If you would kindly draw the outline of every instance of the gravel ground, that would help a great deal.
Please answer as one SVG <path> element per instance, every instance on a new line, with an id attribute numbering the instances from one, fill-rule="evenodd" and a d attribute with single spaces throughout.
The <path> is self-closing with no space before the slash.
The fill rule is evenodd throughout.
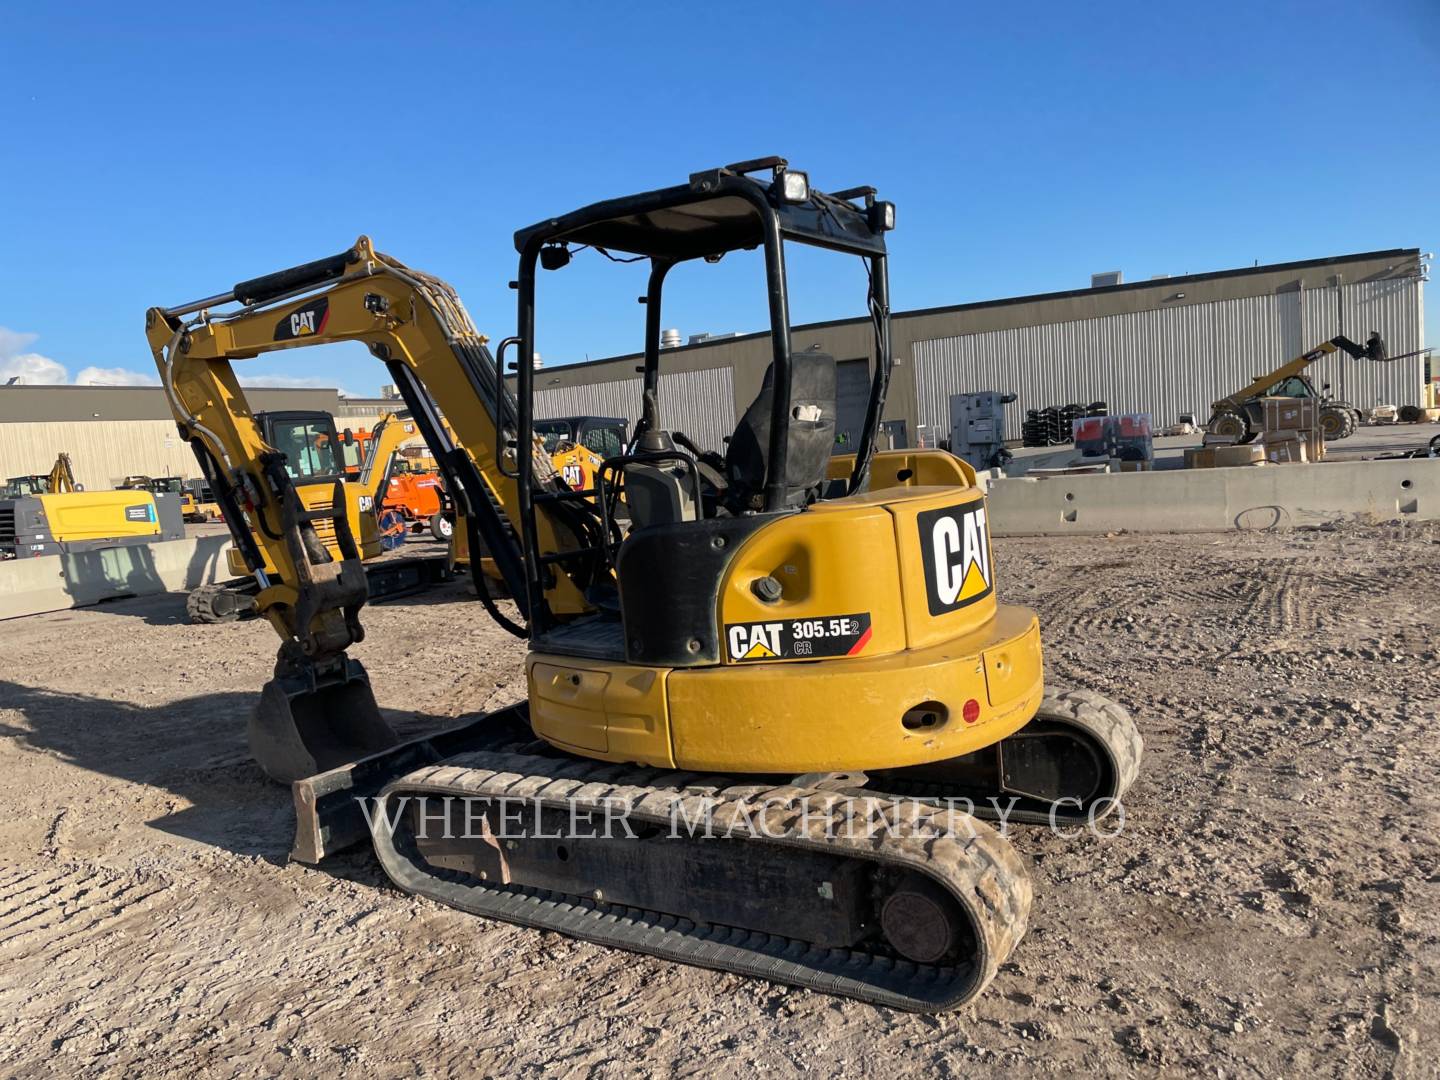
<path id="1" fill-rule="evenodd" d="M 995 545 L 1002 597 L 1041 611 L 1050 683 L 1093 687 L 1126 705 L 1140 721 L 1148 752 L 1119 836 L 1066 838 L 1022 826 L 1010 831 L 1036 882 L 1031 931 L 986 993 L 969 1008 L 923 1017 L 666 963 L 473 918 L 396 892 L 366 854 L 344 855 L 321 869 L 287 864 L 290 802 L 246 757 L 243 720 L 272 664 L 274 637 L 264 624 L 190 627 L 177 594 L 0 623 L 0 758 L 7 810 L 0 828 L 0 1074 L 435 1076 L 449 1074 L 688 1075 L 807 1072 L 853 1076 L 1203 1072 L 1207 1075 L 1434 1076 L 1440 1048 L 1440 806 L 1437 802 L 1440 530 L 1358 527 L 1290 533 L 1004 540 Z M 421 597 L 366 609 L 367 640 L 353 651 L 370 669 L 380 703 L 403 732 L 416 733 L 522 696 L 522 646 L 493 627 L 457 585 Z"/>

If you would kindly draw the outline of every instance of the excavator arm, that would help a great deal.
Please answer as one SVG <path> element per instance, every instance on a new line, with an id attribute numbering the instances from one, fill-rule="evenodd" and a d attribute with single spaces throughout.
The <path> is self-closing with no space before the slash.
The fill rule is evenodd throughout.
<path id="1" fill-rule="evenodd" d="M 491 556 L 524 615 L 541 597 L 529 595 L 517 523 L 515 407 L 483 338 L 450 285 L 375 251 L 369 239 L 362 236 L 352 249 L 333 257 L 238 284 L 230 292 L 185 305 L 147 310 L 147 335 L 180 435 L 191 443 L 225 513 L 233 538 L 260 588 L 255 604 L 283 639 L 274 682 L 268 684 L 252 727 L 252 748 L 272 776 L 289 781 L 394 743 L 374 704 L 362 669 L 344 650 L 364 637 L 358 615 L 367 595 L 364 572 L 344 515 L 339 478 L 331 509 L 307 510 L 296 496 L 283 448 L 266 444 L 231 363 L 281 350 L 350 341 L 361 342 L 386 365 L 465 513 L 472 537 Z M 583 506 L 559 503 L 537 520 L 538 546 L 551 551 L 583 547 L 589 522 Z M 556 563 L 542 599 L 557 616 L 587 611 L 585 567 L 575 570 Z M 331 516 L 342 558 L 335 562 L 316 536 L 314 523 Z M 542 483 L 558 484 L 543 454 L 532 465 Z M 210 310 L 233 303 L 240 308 L 220 314 Z"/>
<path id="2" fill-rule="evenodd" d="M 54 493 L 70 493 L 78 490 L 74 476 L 70 456 L 62 451 L 57 457 L 56 461 L 49 475 L 49 492 Z"/>

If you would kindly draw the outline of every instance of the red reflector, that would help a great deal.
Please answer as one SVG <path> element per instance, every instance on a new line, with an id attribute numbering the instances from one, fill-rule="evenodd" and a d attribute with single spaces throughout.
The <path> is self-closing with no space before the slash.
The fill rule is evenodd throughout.
<path id="1" fill-rule="evenodd" d="M 980 713 L 980 705 L 977 699 L 968 699 L 963 707 L 962 715 L 965 723 L 972 724 L 978 720 Z"/>

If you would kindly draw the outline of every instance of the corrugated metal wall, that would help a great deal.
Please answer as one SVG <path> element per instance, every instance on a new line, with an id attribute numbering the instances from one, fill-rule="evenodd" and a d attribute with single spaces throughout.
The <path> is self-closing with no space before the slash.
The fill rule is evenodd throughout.
<path id="1" fill-rule="evenodd" d="M 916 342 L 913 350 L 921 419 L 928 443 L 948 435 L 949 398 L 954 393 L 988 390 L 1018 394 L 1017 402 L 1007 407 L 1007 435 L 1018 438 L 1024 409 L 1105 400 L 1112 412 L 1150 412 L 1158 425 L 1173 423 L 1181 412 L 1193 412 L 1203 424 L 1211 403 L 1342 330 L 1361 344 L 1372 330 L 1379 330 L 1393 356 L 1422 348 L 1422 281 L 1405 277 L 1199 304 Z M 1332 383 L 1332 392 L 1363 409 L 1381 403 L 1418 404 L 1422 380 L 1421 358 L 1383 364 L 1355 361 L 1342 354 L 1313 365 L 1308 373 L 1317 384 Z"/>
<path id="2" fill-rule="evenodd" d="M 199 477 L 199 468 L 190 446 L 180 440 L 173 420 L 131 420 L 120 422 L 68 421 L 0 424 L 0 482 L 11 476 L 49 473 L 59 452 L 69 453 L 77 482 L 92 490 L 109 490 L 128 475 Z"/>
<path id="3" fill-rule="evenodd" d="M 661 373 L 659 387 L 662 425 L 668 430 L 680 430 L 699 446 L 724 454 L 724 439 L 733 434 L 736 421 L 732 369 L 725 367 L 686 372 Z M 536 418 L 586 415 L 626 417 L 633 428 L 640 415 L 642 380 L 636 378 L 579 386 L 537 390 L 535 396 Z"/>

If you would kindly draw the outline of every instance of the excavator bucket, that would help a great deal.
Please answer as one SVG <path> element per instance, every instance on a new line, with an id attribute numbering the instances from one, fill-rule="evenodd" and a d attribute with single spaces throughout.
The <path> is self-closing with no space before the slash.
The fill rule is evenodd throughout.
<path id="1" fill-rule="evenodd" d="M 323 682 L 300 675 L 278 675 L 266 684 L 248 726 L 249 742 L 252 756 L 272 779 L 287 784 L 333 769 L 398 745 L 399 739 L 379 711 L 362 664 L 347 658 L 341 676 Z"/>

